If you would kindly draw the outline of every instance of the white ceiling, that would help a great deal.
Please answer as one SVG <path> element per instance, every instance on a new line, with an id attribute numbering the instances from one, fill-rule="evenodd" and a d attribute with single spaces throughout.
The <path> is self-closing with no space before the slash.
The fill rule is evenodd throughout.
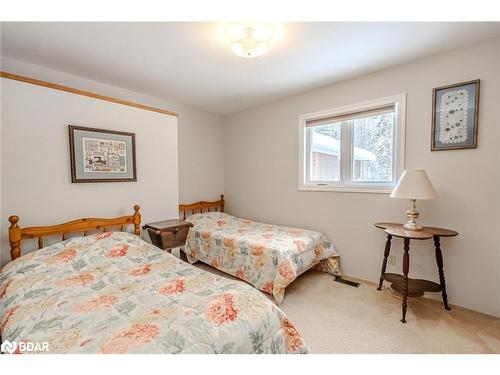
<path id="1" fill-rule="evenodd" d="M 245 59 L 235 56 L 216 36 L 218 24 L 212 23 L 2 23 L 2 55 L 143 93 L 178 101 L 215 113 L 228 114 L 266 102 L 363 74 L 441 51 L 451 49 L 499 34 L 500 23 L 335 23 L 287 23 L 282 41 L 263 56 L 255 59 Z"/>

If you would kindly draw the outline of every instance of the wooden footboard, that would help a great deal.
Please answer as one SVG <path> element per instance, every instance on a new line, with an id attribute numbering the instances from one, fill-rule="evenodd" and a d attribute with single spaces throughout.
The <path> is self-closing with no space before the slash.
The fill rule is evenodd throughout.
<path id="1" fill-rule="evenodd" d="M 201 213 L 206 212 L 217 211 L 224 212 L 224 208 L 225 202 L 223 193 L 221 194 L 220 199 L 215 201 L 200 201 L 192 203 L 184 204 L 180 204 L 179 207 L 180 216 L 185 220 L 188 216 L 197 213 Z"/>
<path id="2" fill-rule="evenodd" d="M 27 239 L 34 238 L 38 238 L 38 249 L 44 248 L 43 238 L 52 235 L 61 234 L 61 241 L 66 240 L 69 233 L 82 232 L 84 236 L 90 233 L 89 231 L 102 229 L 103 233 L 111 227 L 119 227 L 122 232 L 127 225 L 133 225 L 134 229 L 133 233 L 140 236 L 140 226 L 141 218 L 139 205 L 135 205 L 133 214 L 128 216 L 124 216 L 112 218 L 84 218 L 75 220 L 61 224 L 48 226 L 29 227 L 23 228 L 18 226 L 19 217 L 14 215 L 8 219 L 11 224 L 9 228 L 9 239 L 11 251 L 10 252 L 12 261 L 21 255 L 21 241 Z"/>

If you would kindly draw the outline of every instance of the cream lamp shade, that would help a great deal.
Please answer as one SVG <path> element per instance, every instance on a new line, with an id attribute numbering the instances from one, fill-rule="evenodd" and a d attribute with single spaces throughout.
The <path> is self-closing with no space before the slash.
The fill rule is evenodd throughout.
<path id="1" fill-rule="evenodd" d="M 437 196 L 432 184 L 424 170 L 405 170 L 396 185 L 390 196 L 392 198 L 397 198 L 410 199 L 410 210 L 406 211 L 406 214 L 409 220 L 403 226 L 404 229 L 412 231 L 418 231 L 424 228 L 416 222 L 420 214 L 416 209 L 416 199 L 435 199 Z"/>
<path id="2" fill-rule="evenodd" d="M 390 196 L 392 198 L 417 199 L 435 199 L 437 196 L 432 184 L 425 171 L 426 170 L 405 170 L 396 185 Z"/>

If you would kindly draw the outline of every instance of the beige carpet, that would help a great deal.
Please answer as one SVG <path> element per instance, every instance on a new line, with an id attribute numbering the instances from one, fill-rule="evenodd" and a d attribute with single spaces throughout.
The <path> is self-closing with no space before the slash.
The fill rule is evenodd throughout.
<path id="1" fill-rule="evenodd" d="M 301 276 L 288 288 L 283 303 L 279 306 L 295 324 L 313 353 L 500 353 L 500 319 L 451 305 L 453 311 L 446 311 L 440 302 L 425 298 L 410 299 L 406 325 L 401 323 L 401 300 L 395 297 L 387 290 L 378 292 L 373 284 L 362 283 L 358 289 L 334 281 L 331 275 L 315 271 L 309 271 Z M 198 267 L 230 278 L 211 267 L 197 262 Z"/>

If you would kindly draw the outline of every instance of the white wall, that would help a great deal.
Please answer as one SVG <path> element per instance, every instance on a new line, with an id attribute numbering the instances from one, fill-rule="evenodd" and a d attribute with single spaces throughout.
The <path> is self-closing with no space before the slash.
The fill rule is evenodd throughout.
<path id="1" fill-rule="evenodd" d="M 2 56 L 1 60 L 1 69 L 8 72 L 22 75 L 65 85 L 122 99 L 178 112 L 179 184 L 179 201 L 183 203 L 199 200 L 215 198 L 223 192 L 224 184 L 224 159 L 223 126 L 221 117 L 217 115 L 173 101 L 163 98 L 154 97 L 70 74 Z"/>
<path id="2" fill-rule="evenodd" d="M 2 197 L 2 167 L 1 169 L 2 161 L 2 138 L 3 128 L 1 125 L 1 114 L 3 109 L 2 104 L 2 84 L 3 80 L 0 78 L 0 268 L 3 264 L 3 254 L 2 247 L 1 243 L 3 238 L 3 234 L 6 229 L 4 226 L 2 204 L 1 195 Z"/>
<path id="3" fill-rule="evenodd" d="M 182 204 L 202 200 L 215 200 L 224 190 L 224 137 L 222 121 L 220 117 L 208 114 L 202 111 L 184 111 L 180 107 L 179 124 L 179 199 Z"/>
<path id="4" fill-rule="evenodd" d="M 174 111 L 179 113 L 177 130 L 178 138 L 178 180 L 179 202 L 189 202 L 197 200 L 215 198 L 222 192 L 224 187 L 223 128 L 221 118 L 217 115 L 181 104 L 116 87 L 95 81 L 2 56 L 1 61 L 1 70 L 69 86 L 102 94 Z M 6 246 L 6 240 L 8 224 L 7 217 L 13 213 L 7 208 L 0 210 L 1 227 L 0 236 L 3 240 L 1 244 L 0 255 L 0 264 L 4 264 L 10 260 Z M 74 210 L 71 218 L 83 216 L 81 212 Z M 172 217 L 170 213 L 164 212 L 161 219 Z M 163 192 L 163 186 L 158 186 L 161 195 Z M 166 141 L 161 147 L 170 147 Z M 0 85 L 7 80 L 1 79 Z M 135 125 L 140 131 L 140 125 Z M 154 165 L 161 164 L 155 161 Z M 4 127 L 2 123 L 1 132 Z"/>
<path id="5" fill-rule="evenodd" d="M 262 221 L 309 228 L 321 231 L 333 241 L 341 255 L 343 268 L 346 274 L 374 281 L 378 280 L 382 258 L 385 237 L 383 232 L 374 228 L 373 223 L 379 221 L 404 221 L 408 202 L 391 199 L 385 194 L 325 192 L 297 192 L 298 115 L 404 92 L 407 92 L 406 165 L 407 169 L 422 168 L 426 169 L 439 195 L 438 200 L 418 202 L 423 224 L 453 228 L 461 232 L 457 238 L 443 239 L 444 264 L 450 302 L 493 315 L 500 315 L 500 250 L 498 233 L 500 208 L 499 143 L 499 92 L 500 38 L 388 69 L 251 109 L 225 118 L 225 191 L 228 197 L 228 210 L 233 214 Z M 481 78 L 481 92 L 478 148 L 470 150 L 431 152 L 430 147 L 432 88 L 442 85 Z M 410 276 L 437 279 L 437 271 L 431 242 L 419 243 L 413 241 L 410 253 Z M 393 254 L 397 254 L 397 270 L 401 270 L 402 242 L 396 238 L 393 242 Z"/>
<path id="6" fill-rule="evenodd" d="M 3 264 L 3 254 L 1 242 L 2 242 L 4 230 L 5 230 L 3 223 L 3 214 L 1 198 L 2 194 L 2 167 L 1 169 L 2 161 L 2 128 L 1 124 L 2 102 L 2 81 L 0 78 L 0 268 Z M 2 40 L 1 35 L 2 31 L 2 27 L 0 25 L 0 52 L 2 49 Z"/>
<path id="7" fill-rule="evenodd" d="M 38 86 L 2 78 L 2 205 L 4 213 L 20 215 L 20 226 L 55 224 L 81 217 L 108 217 L 133 213 L 132 205 L 140 204 L 144 222 L 160 220 L 166 217 L 176 217 L 178 210 L 178 182 L 177 117 L 170 116 Z M 70 174 L 68 130 L 69 124 L 136 133 L 136 152 L 137 182 L 94 183 L 72 184 Z M 6 236 L 2 239 L 3 259 L 8 260 L 9 248 Z M 4 226 L 9 224 L 2 220 Z"/>
<path id="8" fill-rule="evenodd" d="M 348 274 L 372 280 L 378 279 L 384 241 L 383 234 L 372 227 L 373 222 L 384 220 L 403 221 L 406 202 L 389 199 L 387 195 L 343 193 L 297 192 L 297 123 L 299 114 L 311 112 L 402 92 L 408 92 L 407 129 L 407 167 L 427 169 L 440 197 L 434 202 L 419 202 L 423 223 L 450 227 L 460 231 L 459 238 L 442 240 L 450 302 L 500 316 L 500 303 L 498 295 L 500 256 L 498 234 L 500 206 L 499 192 L 500 180 L 499 172 L 500 154 L 498 125 L 500 102 L 500 43 L 497 39 L 360 77 L 232 115 L 222 121 L 219 116 L 177 103 L 3 57 L 1 61 L 3 70 L 180 112 L 178 121 L 179 175 L 179 202 L 214 198 L 224 190 L 228 200 L 228 209 L 235 214 L 270 222 L 307 227 L 321 231 L 334 241 L 342 255 L 344 271 Z M 481 78 L 481 106 L 479 132 L 479 148 L 474 150 L 430 152 L 431 91 L 434 86 Z M 414 243 L 411 255 L 411 275 L 437 279 L 431 243 Z M 400 270 L 401 243 L 395 240 L 392 253 L 397 255 Z M 12 213 L 5 209 L 0 214 L 5 237 L 6 216 Z"/>

